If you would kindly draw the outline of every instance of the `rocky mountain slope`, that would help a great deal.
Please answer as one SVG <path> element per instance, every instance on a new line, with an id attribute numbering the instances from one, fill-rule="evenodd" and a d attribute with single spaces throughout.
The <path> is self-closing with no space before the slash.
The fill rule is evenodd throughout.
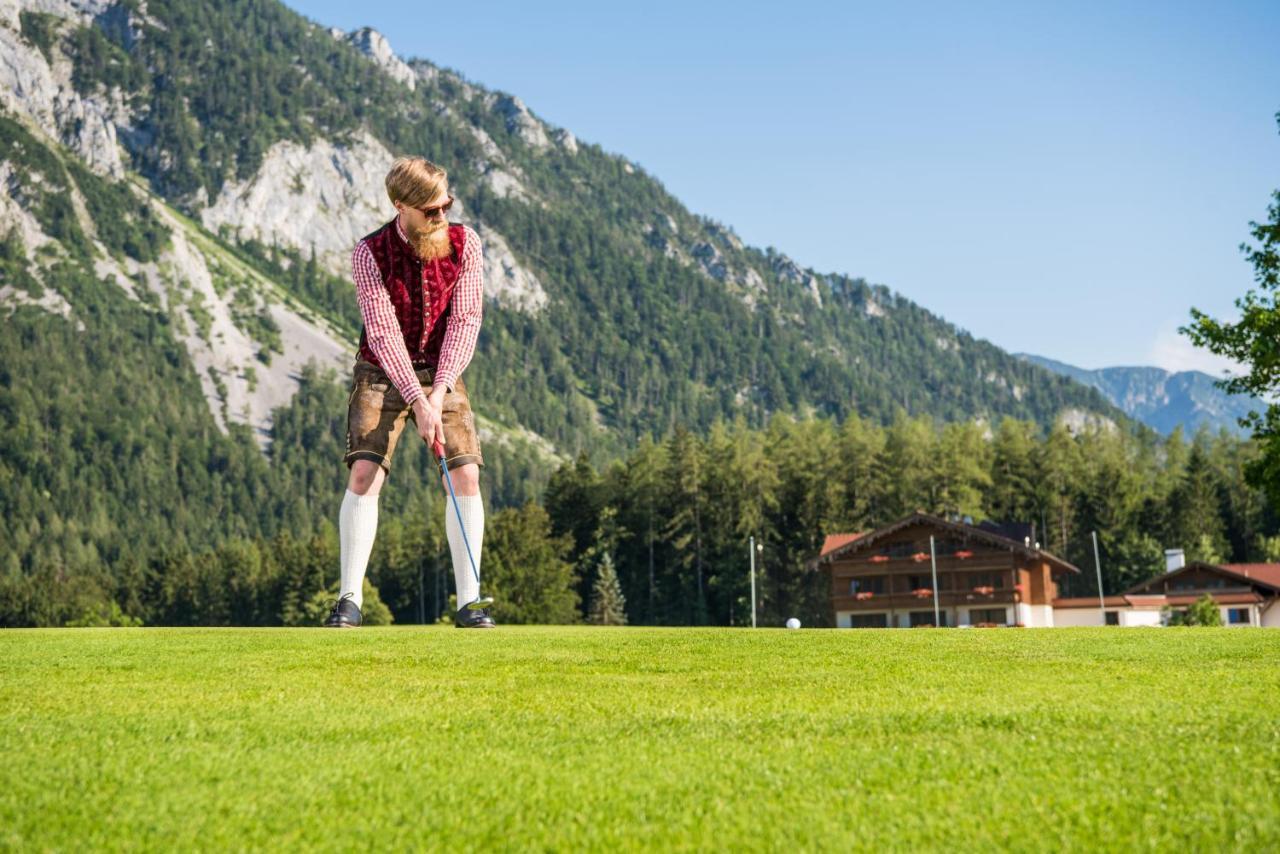
<path id="1" fill-rule="evenodd" d="M 883 286 L 803 268 L 778 252 L 745 246 L 730 228 L 692 214 L 639 167 L 540 120 L 515 96 L 485 89 L 423 59 L 401 59 L 375 31 L 337 32 L 318 26 L 274 2 L 3 0 L 0 4 L 0 102 L 13 139 L 129 194 L 170 237 L 143 260 L 95 235 L 95 220 L 77 180 L 67 196 L 96 274 L 118 285 L 121 299 L 156 300 L 188 353 L 214 420 L 253 426 L 263 447 L 269 446 L 274 408 L 288 402 L 306 359 L 342 369 L 359 323 L 345 268 L 352 241 L 390 217 L 380 178 L 395 153 L 424 153 L 449 166 L 461 204 L 455 218 L 473 223 L 485 241 L 487 313 L 480 351 L 467 376 L 494 429 L 558 456 L 583 450 L 612 454 L 643 433 L 737 416 L 759 424 L 772 412 L 863 414 L 887 420 L 900 410 L 949 418 L 1016 416 L 1051 421 L 1064 411 L 1121 417 L 1100 395 L 979 341 Z M 6 154 L 1 232 L 13 234 L 34 278 L 75 239 L 57 219 L 40 219 L 56 177 Z M 64 293 L 26 291 L 7 282 L 0 294 L 7 306 L 38 306 L 73 319 L 78 306 Z"/>
<path id="2" fill-rule="evenodd" d="M 1238 422 L 1252 410 L 1261 411 L 1266 406 L 1255 398 L 1227 394 L 1215 385 L 1215 378 L 1201 371 L 1170 372 L 1156 367 L 1115 367 L 1092 370 L 1083 369 L 1040 356 L 1018 353 L 1021 358 L 1096 389 L 1129 416 L 1165 434 L 1180 426 L 1189 434 L 1203 426 L 1215 432 L 1222 428 L 1240 436 L 1249 433 Z"/>

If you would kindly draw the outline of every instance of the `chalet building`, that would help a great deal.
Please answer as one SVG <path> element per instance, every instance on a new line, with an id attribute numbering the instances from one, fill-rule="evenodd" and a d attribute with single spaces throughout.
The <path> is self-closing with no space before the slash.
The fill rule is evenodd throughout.
<path id="1" fill-rule="evenodd" d="M 1058 597 L 1058 579 L 1081 570 L 1037 546 L 1031 526 L 961 523 L 919 512 L 874 532 L 828 535 L 820 556 L 809 565 L 824 572 L 830 580 L 832 621 L 839 628 L 902 628 L 920 626 L 1159 626 L 1207 592 L 1220 608 L 1225 626 L 1280 627 L 1280 563 L 1228 564 L 1184 563 L 1182 550 L 1167 551 L 1167 573 L 1100 601 L 1097 597 Z M 937 584 L 932 580 L 936 561 Z"/>
<path id="2" fill-rule="evenodd" d="M 1053 602 L 1057 597 L 1057 579 L 1068 573 L 1079 573 L 1080 569 L 1040 548 L 1033 542 L 1031 526 L 1002 526 L 986 522 L 976 525 L 919 513 L 871 533 L 831 535 L 812 567 L 823 570 L 830 579 L 833 624 L 841 628 L 986 625 L 1054 626 Z M 933 579 L 933 566 L 936 561 L 937 585 Z"/>
<path id="3" fill-rule="evenodd" d="M 1165 574 L 1137 585 L 1118 595 L 1105 597 L 1101 606 L 1098 597 L 1061 598 L 1054 601 L 1054 625 L 1061 626 L 1113 625 L 1125 626 L 1162 625 L 1169 614 L 1186 608 L 1204 594 L 1209 594 L 1220 609 L 1224 626 L 1280 627 L 1280 563 L 1229 564 L 1217 565 L 1198 562 L 1184 564 L 1182 550 L 1166 551 L 1168 570 Z"/>

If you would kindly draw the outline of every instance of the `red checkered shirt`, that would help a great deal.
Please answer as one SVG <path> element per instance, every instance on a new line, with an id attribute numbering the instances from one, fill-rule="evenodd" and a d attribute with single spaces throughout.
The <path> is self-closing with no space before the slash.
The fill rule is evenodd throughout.
<path id="1" fill-rule="evenodd" d="M 411 405 L 423 393 L 415 372 L 391 300 L 371 251 L 363 239 L 356 244 L 352 254 L 352 273 L 368 345 L 406 403 Z M 433 383 L 444 384 L 451 393 L 458 378 L 471 360 L 481 325 L 483 310 L 483 263 L 480 237 L 470 226 L 464 226 L 465 242 L 460 261 L 460 273 L 452 295 L 450 312 Z M 409 242 L 397 216 L 395 221 L 396 233 L 405 243 Z M 423 273 L 424 288 L 429 285 L 429 278 Z"/>

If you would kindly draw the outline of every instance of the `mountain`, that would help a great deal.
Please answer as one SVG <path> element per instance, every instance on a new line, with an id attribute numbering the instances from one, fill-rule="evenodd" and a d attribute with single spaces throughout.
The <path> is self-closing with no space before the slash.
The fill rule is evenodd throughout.
<path id="1" fill-rule="evenodd" d="M 11 4 L 6 23 L 6 107 L 70 148 L 88 168 L 111 180 L 135 175 L 140 186 L 231 248 L 258 258 L 267 276 L 316 259 L 317 274 L 283 286 L 348 339 L 358 330 L 358 316 L 344 275 L 352 241 L 390 217 L 380 178 L 394 153 L 423 151 L 449 167 L 463 208 L 457 217 L 475 224 L 484 239 L 491 301 L 482 353 L 468 377 L 482 407 L 505 424 L 526 426 L 562 451 L 619 449 L 643 433 L 682 423 L 698 427 L 739 414 L 756 424 L 777 410 L 890 417 L 899 407 L 948 419 L 1007 415 L 1051 421 L 1064 407 L 1109 412 L 1106 401 L 969 336 L 903 297 L 854 277 L 806 270 L 781 253 L 744 246 L 730 228 L 694 215 L 634 164 L 542 121 L 515 96 L 487 90 L 427 61 L 398 58 L 381 35 L 368 29 L 348 34 L 325 29 L 273 2 L 42 2 Z M 268 428 L 269 411 L 250 403 L 256 426 Z M 234 403 L 236 377 L 223 375 Z"/>
<path id="2" fill-rule="evenodd" d="M 1198 371 L 1171 372 L 1155 367 L 1115 367 L 1092 370 L 1083 369 L 1044 357 L 1017 353 L 1018 357 L 1098 390 L 1112 403 L 1133 418 L 1167 435 L 1179 426 L 1191 433 L 1203 426 L 1215 432 L 1223 428 L 1236 435 L 1246 435 L 1248 431 L 1240 426 L 1239 420 L 1252 410 L 1261 411 L 1266 404 L 1250 396 L 1228 394 L 1216 386 L 1214 376 Z"/>
<path id="3" fill-rule="evenodd" d="M 1 503 L 12 543 L 0 560 L 0 592 L 113 584 L 131 573 L 163 583 L 154 556 L 238 537 L 308 535 L 329 530 L 342 485 L 345 406 L 359 318 L 346 266 L 353 242 L 391 217 L 381 180 L 395 154 L 424 153 L 450 169 L 458 219 L 474 225 L 485 245 L 486 315 L 477 356 L 466 372 L 485 449 L 487 499 L 501 507 L 540 497 L 552 469 L 580 452 L 615 460 L 641 436 L 737 418 L 761 426 L 776 412 L 841 416 L 854 412 L 885 423 L 904 412 L 947 419 L 1126 420 L 1100 393 L 980 341 L 881 284 L 805 268 L 775 249 L 746 246 L 729 227 L 692 213 L 640 167 L 539 118 L 516 96 L 486 89 L 424 59 L 402 59 L 375 30 L 346 33 L 321 27 L 272 0 L 0 0 L 0 446 Z M 387 487 L 387 524 L 418 525 L 439 490 L 430 456 L 404 441 Z"/>

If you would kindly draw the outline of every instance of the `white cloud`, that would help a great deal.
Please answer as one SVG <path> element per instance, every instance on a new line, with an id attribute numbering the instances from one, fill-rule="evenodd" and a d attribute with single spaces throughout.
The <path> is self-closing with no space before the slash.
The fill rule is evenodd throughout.
<path id="1" fill-rule="evenodd" d="M 1157 333 L 1146 358 L 1146 362 L 1172 372 L 1191 370 L 1198 370 L 1209 374 L 1220 379 L 1225 371 L 1235 375 L 1246 373 L 1245 368 L 1239 364 L 1201 348 L 1194 346 L 1188 337 L 1181 334 L 1174 327 L 1162 330 Z"/>

